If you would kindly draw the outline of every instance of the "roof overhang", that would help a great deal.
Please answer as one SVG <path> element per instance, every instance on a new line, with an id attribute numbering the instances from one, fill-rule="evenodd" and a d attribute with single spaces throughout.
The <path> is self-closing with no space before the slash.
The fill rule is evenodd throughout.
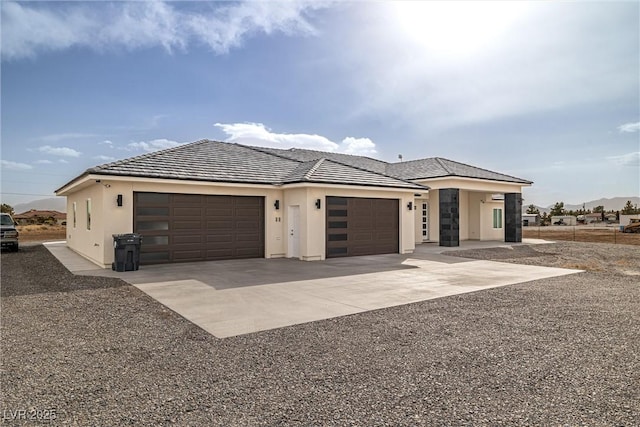
<path id="1" fill-rule="evenodd" d="M 191 178 L 180 179 L 172 178 L 165 178 L 138 176 L 131 176 L 107 174 L 85 173 L 71 181 L 55 191 L 56 196 L 65 196 L 101 181 L 141 183 L 195 185 L 208 186 L 213 185 L 227 187 L 247 187 L 267 189 L 281 189 L 311 187 L 316 188 L 328 187 L 339 189 L 361 189 L 371 191 L 405 192 L 412 193 L 419 191 L 428 191 L 428 187 L 418 184 L 419 187 L 398 187 L 367 185 L 350 184 L 340 183 L 305 182 L 281 184 L 277 183 L 235 182 L 227 182 L 203 180 L 198 180 Z"/>
<path id="2" fill-rule="evenodd" d="M 412 181 L 422 185 L 426 185 L 432 189 L 445 188 L 451 187 L 474 191 L 482 191 L 499 193 L 512 191 L 513 189 L 532 186 L 532 182 L 518 182 L 494 180 L 453 176 L 444 176 L 444 177 L 417 179 Z"/>

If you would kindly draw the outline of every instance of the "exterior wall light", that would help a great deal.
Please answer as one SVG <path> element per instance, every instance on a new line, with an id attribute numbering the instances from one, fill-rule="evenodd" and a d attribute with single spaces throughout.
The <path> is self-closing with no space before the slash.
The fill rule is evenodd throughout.
<path id="1" fill-rule="evenodd" d="M 274 205 L 275 210 L 279 210 L 280 206 L 280 202 L 279 200 L 275 200 Z"/>
<path id="2" fill-rule="evenodd" d="M 408 210 L 411 210 L 409 211 L 413 210 L 413 202 L 409 201 L 411 202 L 408 202 L 407 206 Z"/>
<path id="3" fill-rule="evenodd" d="M 122 207 L 123 205 L 123 196 L 122 194 L 118 194 L 117 197 L 117 205 L 118 207 Z"/>
<path id="4" fill-rule="evenodd" d="M 321 199 L 316 199 L 315 203 L 315 207 L 318 209 L 321 209 Z"/>

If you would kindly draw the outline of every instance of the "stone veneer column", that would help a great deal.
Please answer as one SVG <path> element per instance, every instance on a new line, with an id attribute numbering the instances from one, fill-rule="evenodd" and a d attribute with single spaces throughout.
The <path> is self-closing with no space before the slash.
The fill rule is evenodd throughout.
<path id="1" fill-rule="evenodd" d="M 459 246 L 459 189 L 455 188 L 450 188 L 446 189 L 439 189 L 439 246 L 455 247 Z"/>
<path id="2" fill-rule="evenodd" d="M 522 198 L 521 193 L 505 193 L 504 202 L 505 214 L 505 242 L 522 242 Z"/>

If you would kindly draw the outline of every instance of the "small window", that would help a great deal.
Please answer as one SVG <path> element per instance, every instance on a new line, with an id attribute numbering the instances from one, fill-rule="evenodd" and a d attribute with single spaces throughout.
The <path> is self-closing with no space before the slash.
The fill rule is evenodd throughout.
<path id="1" fill-rule="evenodd" d="M 333 228 L 347 228 L 347 222 L 345 221 L 329 221 L 328 226 L 328 228 L 332 229 Z"/>
<path id="2" fill-rule="evenodd" d="M 91 230 L 91 199 L 86 199 L 86 206 L 87 224 L 87 230 Z"/>
<path id="3" fill-rule="evenodd" d="M 73 213 L 72 211 L 73 219 L 73 227 L 75 230 L 77 223 L 77 203 L 75 202 L 73 202 Z"/>
<path id="4" fill-rule="evenodd" d="M 328 248 L 328 255 L 347 255 L 348 252 L 346 247 L 337 247 L 333 248 Z"/>
<path id="5" fill-rule="evenodd" d="M 328 240 L 331 241 L 344 241 L 348 240 L 348 235 L 343 233 L 344 234 L 329 234 L 328 236 Z"/>
<path id="6" fill-rule="evenodd" d="M 493 227 L 494 229 L 498 229 L 502 228 L 502 209 L 493 209 Z"/>
<path id="7" fill-rule="evenodd" d="M 338 205 L 345 206 L 349 203 L 347 198 L 337 197 L 328 197 L 327 200 L 327 204 L 330 205 Z"/>

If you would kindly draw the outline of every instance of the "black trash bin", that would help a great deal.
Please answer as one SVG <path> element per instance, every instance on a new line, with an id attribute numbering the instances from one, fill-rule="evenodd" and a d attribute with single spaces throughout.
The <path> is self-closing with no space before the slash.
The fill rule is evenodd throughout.
<path id="1" fill-rule="evenodd" d="M 129 271 L 134 271 L 139 269 L 140 249 L 142 239 L 141 235 L 134 233 L 127 234 L 113 234 L 114 244 L 114 261 L 112 264 L 112 270 L 120 272 Z"/>

